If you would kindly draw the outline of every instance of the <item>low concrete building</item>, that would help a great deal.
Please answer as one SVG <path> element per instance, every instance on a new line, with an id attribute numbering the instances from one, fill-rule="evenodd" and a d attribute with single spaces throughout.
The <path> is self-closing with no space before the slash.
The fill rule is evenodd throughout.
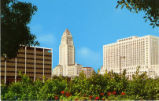
<path id="1" fill-rule="evenodd" d="M 19 78 L 18 73 L 26 74 L 26 75 L 30 77 L 30 79 L 34 81 L 38 79 L 42 80 L 51 78 L 52 70 L 52 49 L 48 48 L 34 47 L 21 46 L 21 47 L 18 51 L 17 57 L 15 58 L 10 59 L 3 57 L 1 57 L 1 79 L 3 84 L 3 82 L 6 83 L 15 82 L 21 79 Z"/>
<path id="2" fill-rule="evenodd" d="M 84 73 L 86 76 L 88 78 L 92 76 L 93 72 L 95 72 L 93 68 L 91 67 L 84 67 L 81 69 L 85 72 Z"/>

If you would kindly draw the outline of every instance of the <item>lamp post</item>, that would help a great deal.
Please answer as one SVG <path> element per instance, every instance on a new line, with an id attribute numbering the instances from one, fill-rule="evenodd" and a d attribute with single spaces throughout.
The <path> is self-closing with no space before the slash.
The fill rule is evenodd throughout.
<path id="1" fill-rule="evenodd" d="M 119 57 L 120 69 L 120 76 L 121 74 L 121 60 L 122 58 L 125 59 L 125 56 L 121 56 Z"/>

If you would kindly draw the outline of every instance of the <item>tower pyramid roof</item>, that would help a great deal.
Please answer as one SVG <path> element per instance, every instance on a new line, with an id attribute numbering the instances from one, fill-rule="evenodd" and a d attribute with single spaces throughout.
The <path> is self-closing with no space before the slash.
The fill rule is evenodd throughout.
<path id="1" fill-rule="evenodd" d="M 65 31 L 66 33 L 70 34 L 70 32 L 67 28 Z"/>
<path id="2" fill-rule="evenodd" d="M 71 35 L 70 31 L 67 29 L 66 29 L 63 34 L 63 36 L 66 36 Z"/>
<path id="3" fill-rule="evenodd" d="M 63 34 L 61 39 L 61 43 L 65 44 L 72 43 L 73 44 L 72 36 L 69 30 L 67 29 L 66 29 Z"/>

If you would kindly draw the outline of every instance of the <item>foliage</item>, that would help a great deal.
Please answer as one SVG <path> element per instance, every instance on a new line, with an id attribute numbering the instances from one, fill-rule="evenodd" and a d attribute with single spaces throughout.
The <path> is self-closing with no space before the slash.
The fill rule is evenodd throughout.
<path id="1" fill-rule="evenodd" d="M 84 73 L 82 72 L 79 77 L 76 77 L 72 80 L 70 85 L 71 91 L 74 95 L 76 95 L 80 96 L 89 93 L 87 92 L 89 87 L 89 86 L 88 82 Z"/>
<path id="2" fill-rule="evenodd" d="M 111 72 L 107 72 L 103 75 L 98 74 L 94 73 L 90 78 L 86 78 L 85 74 L 81 73 L 79 77 L 72 78 L 59 76 L 60 77 L 54 77 L 50 80 L 45 81 L 45 83 L 41 83 L 43 82 L 39 80 L 37 80 L 33 82 L 25 75 L 22 76 L 22 80 L 18 82 L 10 84 L 11 85 L 3 85 L 1 86 L 2 90 L 2 100 L 60 100 L 111 100 L 159 100 L 159 78 L 154 79 L 150 78 L 147 77 L 146 73 L 139 74 L 139 70 L 138 69 L 131 80 L 130 80 L 124 75 L 126 75 L 126 71 L 124 71 L 121 75 Z"/>
<path id="3" fill-rule="evenodd" d="M 25 75 L 22 76 L 22 81 L 20 82 L 12 83 L 8 88 L 7 92 L 4 96 L 4 100 L 14 100 L 18 99 L 19 100 L 23 100 L 34 99 L 34 96 L 31 94 L 35 94 L 32 92 L 35 91 L 31 89 L 33 89 L 32 83 L 34 83 L 29 79 L 30 78 Z"/>
<path id="4" fill-rule="evenodd" d="M 1 24 L 2 28 L 1 33 L 2 31 L 1 38 L 1 54 L 4 55 L 4 54 L 8 56 L 7 57 L 11 58 L 16 56 L 19 48 L 20 48 L 20 45 L 26 45 L 28 46 L 32 45 L 36 45 L 40 44 L 36 41 L 35 42 L 36 36 L 34 35 L 30 32 L 30 28 L 26 25 L 30 22 L 32 16 L 37 9 L 36 6 L 35 6 L 30 3 L 23 2 L 15 0 L 2 0 L 1 5 L 2 6 L 1 13 Z"/>
<path id="5" fill-rule="evenodd" d="M 117 9 L 119 5 L 121 8 L 125 7 L 129 10 L 131 11 L 129 12 L 135 12 L 137 13 L 143 11 L 145 13 L 144 17 L 145 21 L 149 20 L 151 22 L 150 24 L 153 28 L 155 27 L 159 27 L 159 0 L 119 0 L 117 1 L 118 5 L 117 3 Z"/>
<path id="6" fill-rule="evenodd" d="M 61 91 L 62 91 L 66 88 L 67 82 L 68 81 L 62 78 L 57 78 L 52 80 L 47 80 L 44 85 L 39 91 L 39 99 L 42 100 L 52 100 L 55 98 L 53 97 L 59 95 Z"/>

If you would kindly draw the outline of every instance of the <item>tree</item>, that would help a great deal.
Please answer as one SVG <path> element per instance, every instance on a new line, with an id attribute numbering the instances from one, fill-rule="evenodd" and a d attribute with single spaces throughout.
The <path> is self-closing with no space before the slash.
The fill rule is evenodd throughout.
<path id="1" fill-rule="evenodd" d="M 30 22 L 32 15 L 34 15 L 34 12 L 37 11 L 37 7 L 33 5 L 30 3 L 22 2 L 15 0 L 2 0 L 1 3 L 2 8 L 1 11 L 1 24 L 2 28 L 1 33 L 2 31 L 1 38 L 1 55 L 5 55 L 10 58 L 15 57 L 16 57 L 18 50 L 19 49 L 21 45 L 25 45 L 29 46 L 34 45 L 39 45 L 38 41 L 35 41 L 36 38 L 37 37 L 30 32 L 30 28 L 26 25 Z"/>
<path id="2" fill-rule="evenodd" d="M 155 27 L 159 27 L 159 0 L 118 0 L 117 3 L 116 9 L 117 8 L 120 6 L 121 6 L 121 8 L 125 7 L 129 10 L 131 11 L 129 12 L 135 12 L 137 13 L 143 11 L 145 13 L 144 17 L 145 21 L 149 20 L 150 21 L 150 25 L 154 28 Z"/>

